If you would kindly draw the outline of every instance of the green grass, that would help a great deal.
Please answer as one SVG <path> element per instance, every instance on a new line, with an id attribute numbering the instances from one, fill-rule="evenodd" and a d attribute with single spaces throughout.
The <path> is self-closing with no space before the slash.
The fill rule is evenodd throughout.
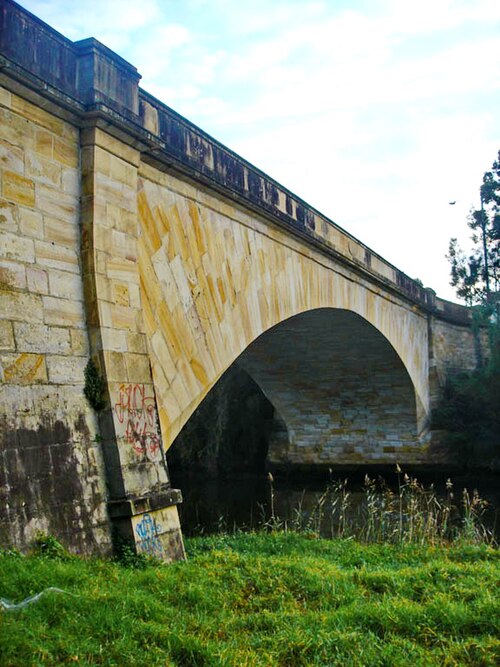
<path id="1" fill-rule="evenodd" d="M 500 550 L 488 545 L 421 546 L 415 545 L 363 544 L 353 540 L 322 540 L 292 533 L 259 534 L 194 538 L 187 541 L 189 561 L 168 566 L 150 565 L 140 570 L 105 561 L 0 555 L 0 596 L 16 602 L 53 585 L 73 594 L 50 593 L 20 611 L 0 612 L 0 666 L 61 665 L 233 666 L 376 665 L 399 666 L 500 665 Z"/>

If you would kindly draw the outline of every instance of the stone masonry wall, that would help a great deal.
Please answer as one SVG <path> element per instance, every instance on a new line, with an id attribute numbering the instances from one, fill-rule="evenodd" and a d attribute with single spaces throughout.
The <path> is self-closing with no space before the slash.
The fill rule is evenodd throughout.
<path id="1" fill-rule="evenodd" d="M 0 94 L 0 248 L 0 543 L 26 546 L 38 530 L 54 534 L 72 549 L 85 553 L 108 550 L 110 542 L 103 472 L 95 416 L 83 396 L 84 370 L 89 355 L 80 261 L 79 197 L 80 193 L 80 161 L 78 129 L 2 88 Z"/>

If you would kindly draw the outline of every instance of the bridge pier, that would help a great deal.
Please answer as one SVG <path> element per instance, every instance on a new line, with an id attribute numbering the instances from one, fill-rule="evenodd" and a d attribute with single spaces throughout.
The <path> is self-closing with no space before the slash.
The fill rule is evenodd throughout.
<path id="1" fill-rule="evenodd" d="M 109 496 L 108 509 L 116 539 L 134 545 L 138 552 L 168 560 L 176 560 L 185 556 L 177 509 L 182 499 L 180 491 L 171 488 L 158 417 L 158 409 L 148 353 L 137 268 L 140 232 L 136 196 L 140 152 L 110 136 L 94 125 L 86 128 L 81 134 L 82 170 L 82 255 L 85 297 L 91 356 L 105 381 L 108 405 L 99 415 L 100 434 Z"/>

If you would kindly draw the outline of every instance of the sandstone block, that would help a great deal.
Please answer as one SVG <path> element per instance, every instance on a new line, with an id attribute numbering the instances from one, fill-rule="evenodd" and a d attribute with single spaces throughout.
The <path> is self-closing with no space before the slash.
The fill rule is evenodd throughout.
<path id="1" fill-rule="evenodd" d="M 51 268 L 58 269 L 78 274 L 80 270 L 79 265 L 78 256 L 74 249 L 69 248 L 50 242 L 40 241 L 36 240 L 35 243 L 36 260 L 38 264 Z"/>
<path id="2" fill-rule="evenodd" d="M 11 351 L 15 350 L 15 343 L 13 331 L 13 326 L 11 322 L 6 320 L 0 320 L 0 351 Z"/>
<path id="3" fill-rule="evenodd" d="M 41 324 L 14 322 L 14 332 L 17 350 L 21 352 L 56 354 L 66 354 L 71 351 L 70 344 L 70 338 L 68 330 L 64 328 L 51 327 Z"/>
<path id="4" fill-rule="evenodd" d="M 42 354 L 32 354 L 24 353 L 19 355 L 10 355 L 0 356 L 0 363 L 3 368 L 3 381 L 8 384 L 16 384 L 27 385 L 35 383 L 42 383 L 47 381 L 47 375 L 45 363 L 45 356 Z"/>
<path id="5" fill-rule="evenodd" d="M 125 355 L 125 360 L 127 371 L 127 376 L 130 382 L 137 383 L 151 383 L 151 370 L 148 355 L 143 355 L 129 353 Z"/>
<path id="6" fill-rule="evenodd" d="M 9 319 L 13 321 L 19 321 L 36 323 L 43 321 L 43 312 L 41 296 L 18 292 L 0 291 L 0 313 L 8 313 Z"/>
<path id="7" fill-rule="evenodd" d="M 0 140 L 0 166 L 4 169 L 23 175 L 24 173 L 24 152 L 20 147 L 14 146 L 8 142 Z"/>
<path id="8" fill-rule="evenodd" d="M 129 307 L 112 304 L 110 306 L 110 310 L 112 326 L 117 329 L 127 329 L 131 331 L 137 331 L 137 322 L 138 312 Z"/>
<path id="9" fill-rule="evenodd" d="M 31 292 L 42 294 L 48 294 L 48 280 L 46 271 L 35 266 L 30 266 L 26 268 L 26 277 L 27 289 Z"/>
<path id="10" fill-rule="evenodd" d="M 84 384 L 84 370 L 88 360 L 84 357 L 72 357 L 52 355 L 48 355 L 47 360 L 48 374 L 50 382 L 58 384 L 68 384 L 72 385 L 77 384 Z"/>
<path id="11" fill-rule="evenodd" d="M 6 141 L 16 146 L 22 147 L 23 149 L 32 148 L 34 144 L 34 125 L 30 123 L 25 119 L 15 114 L 8 110 L 0 108 L 0 124 L 2 127 L 2 138 Z"/>
<path id="12" fill-rule="evenodd" d="M 123 306 L 129 306 L 129 292 L 128 285 L 125 283 L 114 281 L 112 281 L 112 286 L 113 300 L 115 304 Z"/>
<path id="13" fill-rule="evenodd" d="M 56 137 L 54 141 L 53 159 L 68 167 L 76 169 L 79 165 L 79 157 L 78 144 L 66 141 L 58 137 Z"/>
<path id="14" fill-rule="evenodd" d="M 103 328 L 102 326 L 101 331 L 102 349 L 119 352 L 128 352 L 127 336 L 127 332 L 123 330 L 118 330 L 110 328 Z"/>
<path id="15" fill-rule="evenodd" d="M 10 108 L 12 103 L 12 97 L 10 91 L 9 91 L 2 87 L 0 87 L 0 105 L 5 107 Z"/>
<path id="16" fill-rule="evenodd" d="M 76 328 L 83 328 L 85 325 L 83 306 L 81 302 L 49 296 L 43 296 L 44 323 L 51 325 L 68 326 Z"/>
<path id="17" fill-rule="evenodd" d="M 128 146 L 122 142 L 103 131 L 97 128 L 95 129 L 91 129 L 83 139 L 83 143 L 95 143 L 95 145 L 103 149 L 109 153 L 118 157 L 137 167 L 140 163 L 140 152 Z"/>
<path id="18" fill-rule="evenodd" d="M 81 278 L 79 274 L 70 273 L 54 269 L 49 272 L 49 283 L 50 293 L 52 296 L 79 301 L 83 301 L 83 287 Z"/>
<path id="19" fill-rule="evenodd" d="M 18 229 L 18 207 L 12 203 L 2 200 L 0 203 L 0 229 L 11 232 L 16 232 Z"/>
<path id="20" fill-rule="evenodd" d="M 128 379 L 126 369 L 125 357 L 124 353 L 104 350 L 104 355 L 107 379 L 111 382 L 127 382 Z"/>
<path id="21" fill-rule="evenodd" d="M 78 356 L 88 356 L 89 352 L 89 345 L 87 333 L 85 330 L 79 329 L 71 329 L 70 332 L 71 347 L 72 353 Z"/>
<path id="22" fill-rule="evenodd" d="M 142 334 L 131 332 L 126 332 L 127 340 L 127 348 L 129 352 L 143 354 L 147 353 L 147 342 L 146 337 Z"/>
<path id="23" fill-rule="evenodd" d="M 35 203 L 35 183 L 30 179 L 11 171 L 5 170 L 3 176 L 3 183 L 2 192 L 4 197 L 8 200 L 26 206 L 34 207 Z"/>
<path id="24" fill-rule="evenodd" d="M 123 258 L 112 258 L 103 253 L 102 260 L 103 258 L 104 271 L 101 271 L 106 274 L 108 278 L 115 279 L 124 282 L 135 284 L 139 284 L 139 279 L 137 269 L 137 265 L 135 261 L 130 260 Z"/>
<path id="25" fill-rule="evenodd" d="M 142 305 L 141 301 L 140 290 L 139 286 L 135 284 L 128 285 L 130 305 L 133 308 L 137 310 L 141 310 Z"/>
<path id="26" fill-rule="evenodd" d="M 67 193 L 76 197 L 80 195 L 80 174 L 79 170 L 67 167 L 62 169 L 61 183 L 63 191 Z"/>
<path id="27" fill-rule="evenodd" d="M 43 216 L 39 213 L 30 209 L 19 207 L 18 211 L 19 213 L 19 225 L 21 233 L 25 236 L 32 238 L 43 239 L 44 234 L 43 221 Z"/>
<path id="28" fill-rule="evenodd" d="M 13 260 L 25 263 L 33 263 L 35 259 L 34 250 L 34 245 L 32 240 L 9 232 L 3 231 L 0 232 L 0 236 L 2 247 L 2 254 L 4 259 Z"/>
<path id="29" fill-rule="evenodd" d="M 15 94 L 12 98 L 12 109 L 30 121 L 45 128 L 58 135 L 62 135 L 63 131 L 64 122 L 43 109 L 20 97 Z"/>
<path id="30" fill-rule="evenodd" d="M 111 156 L 110 165 L 110 176 L 123 184 L 130 186 L 136 184 L 137 174 L 137 168 L 134 166 L 115 156 Z"/>
<path id="31" fill-rule="evenodd" d="M 46 158 L 51 159 L 53 158 L 53 142 L 54 144 L 53 135 L 49 132 L 43 129 L 35 131 L 35 144 L 34 146 L 36 153 Z"/>
<path id="32" fill-rule="evenodd" d="M 37 209 L 51 216 L 72 222 L 76 222 L 78 211 L 78 201 L 74 196 L 64 192 L 59 188 L 54 188 L 43 184 L 37 185 L 36 196 Z"/>
<path id="33" fill-rule="evenodd" d="M 13 262 L 4 260 L 0 260 L 0 286 L 7 290 L 11 288 L 25 289 L 26 285 L 26 275 L 25 266 L 17 262 Z"/>
<path id="34" fill-rule="evenodd" d="M 38 183 L 43 183 L 55 187 L 60 188 L 61 184 L 61 166 L 39 155 L 33 151 L 26 151 L 25 161 L 26 167 L 26 176 L 31 178 Z"/>
<path id="35" fill-rule="evenodd" d="M 77 248 L 79 241 L 79 229 L 76 220 L 69 221 L 49 216 L 44 216 L 45 228 L 45 240 L 61 245 L 72 248 Z"/>

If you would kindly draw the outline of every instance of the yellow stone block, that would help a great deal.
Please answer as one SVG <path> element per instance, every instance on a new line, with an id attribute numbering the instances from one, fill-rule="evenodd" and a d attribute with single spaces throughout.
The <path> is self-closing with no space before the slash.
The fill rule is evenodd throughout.
<path id="1" fill-rule="evenodd" d="M 125 356 L 125 360 L 127 371 L 127 375 L 130 382 L 135 383 L 151 383 L 152 380 L 151 375 L 150 364 L 148 355 L 142 354 L 134 354 L 129 352 Z"/>
<path id="2" fill-rule="evenodd" d="M 49 132 L 45 130 L 38 130 L 35 134 L 35 151 L 39 154 L 49 159 L 53 159 L 53 149 L 54 139 L 53 135 Z"/>
<path id="3" fill-rule="evenodd" d="M 129 306 L 129 292 L 128 285 L 125 283 L 113 281 L 112 284 L 112 290 L 114 303 L 123 306 Z"/>
<path id="4" fill-rule="evenodd" d="M 15 343 L 12 324 L 10 321 L 0 320 L 0 350 L 5 351 L 10 351 L 15 349 Z"/>
<path id="5" fill-rule="evenodd" d="M 0 166 L 5 169 L 18 173 L 22 175 L 24 172 L 24 152 L 22 148 L 14 146 L 8 142 L 0 140 Z"/>
<path id="6" fill-rule="evenodd" d="M 126 369 L 125 356 L 123 353 L 114 351 L 104 350 L 103 353 L 105 363 L 107 380 L 111 382 L 127 382 L 128 378 Z"/>
<path id="7" fill-rule="evenodd" d="M 38 354 L 23 353 L 16 358 L 10 363 L 4 365 L 3 378 L 6 383 L 27 385 L 35 383 L 47 382 L 47 374 L 44 355 Z"/>
<path id="8" fill-rule="evenodd" d="M 43 109 L 39 106 L 35 105 L 16 95 L 13 95 L 12 100 L 12 109 L 29 120 L 31 122 L 41 126 L 49 130 L 58 136 L 62 136 L 63 132 L 64 122 Z"/>
<path id="9" fill-rule="evenodd" d="M 162 244 L 162 242 L 157 230 L 152 212 L 145 197 L 144 192 L 140 192 L 138 196 L 138 210 L 139 218 L 142 224 L 142 237 L 146 245 L 149 255 L 153 255 L 158 251 Z"/>
<path id="10" fill-rule="evenodd" d="M 3 195 L 6 199 L 25 206 L 34 207 L 35 203 L 35 184 L 32 180 L 10 171 L 4 171 L 3 178 Z"/>
<path id="11" fill-rule="evenodd" d="M 112 304 L 110 305 L 111 321 L 111 326 L 118 329 L 127 329 L 133 331 L 137 331 L 137 311 L 129 307 Z"/>
<path id="12" fill-rule="evenodd" d="M 12 97 L 10 91 L 9 91 L 4 88 L 0 86 L 0 105 L 5 107 L 10 108 L 12 103 Z"/>

